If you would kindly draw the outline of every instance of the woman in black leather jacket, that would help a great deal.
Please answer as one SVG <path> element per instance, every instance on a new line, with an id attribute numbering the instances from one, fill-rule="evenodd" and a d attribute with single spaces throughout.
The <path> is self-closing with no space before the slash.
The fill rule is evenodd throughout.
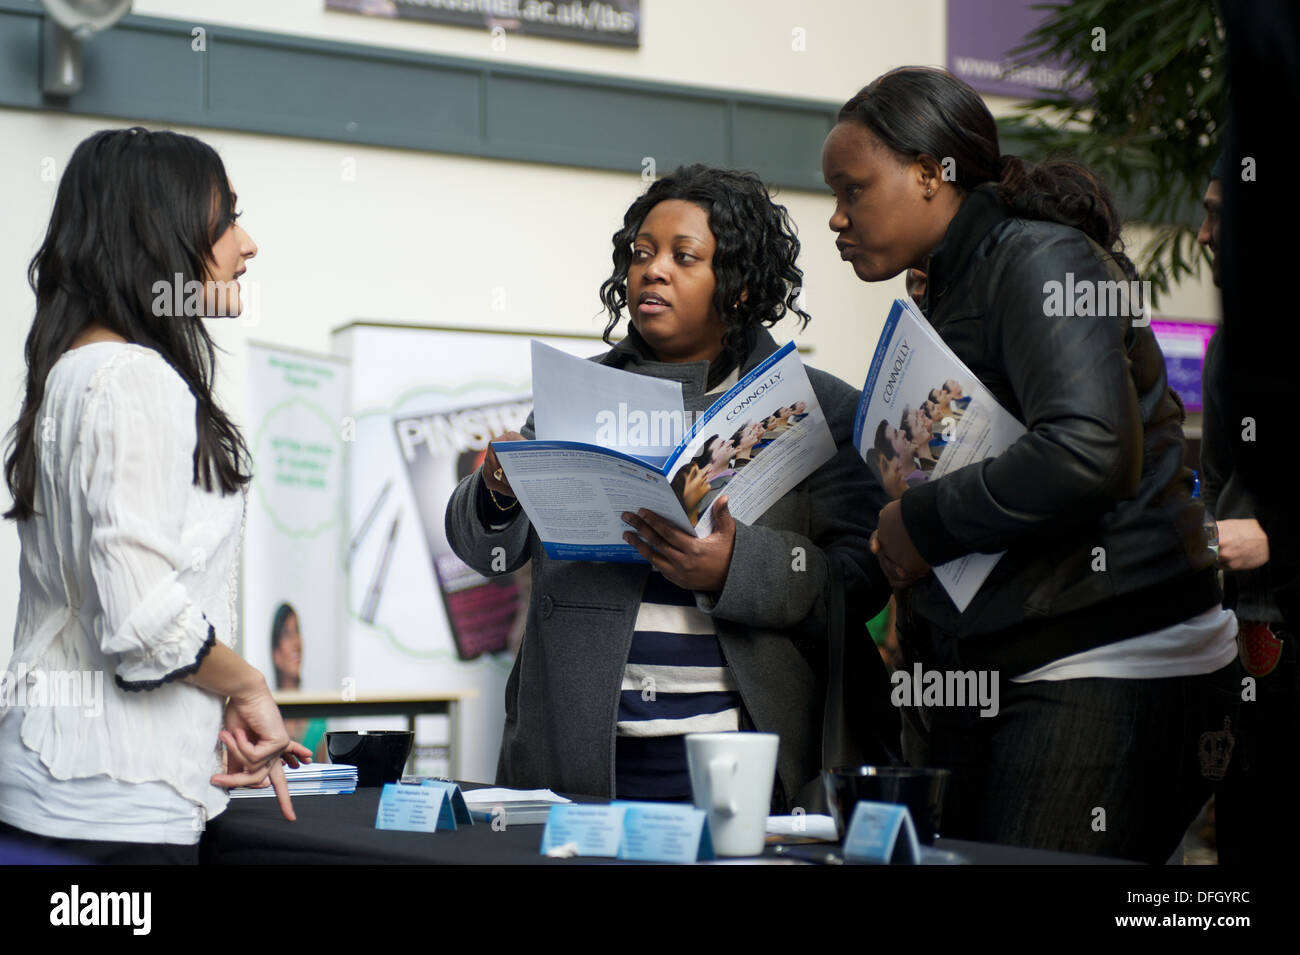
<path id="1" fill-rule="evenodd" d="M 1121 250 L 1118 217 L 1103 184 L 1078 163 L 1056 161 L 1033 166 L 1000 154 L 994 120 L 973 89 L 940 69 L 906 68 L 886 73 L 845 103 L 823 149 L 823 172 L 837 202 L 830 224 L 842 254 L 863 281 L 877 282 L 917 268 L 927 275 L 922 309 L 941 337 L 1028 432 L 1002 454 L 909 489 L 881 511 L 872 547 L 898 593 L 900 638 L 910 669 L 993 671 L 998 696 L 993 707 L 925 705 L 904 722 L 908 761 L 953 769 L 942 830 L 951 836 L 1164 862 L 1230 762 L 1237 687 L 1233 615 L 1224 610 L 1183 455 L 1182 406 L 1166 382 L 1163 359 L 1141 305 L 1135 270 Z M 968 608 L 960 613 L 928 570 L 968 553 L 1005 553 Z M 1061 307 L 1061 290 L 1092 297 L 1092 313 Z"/>

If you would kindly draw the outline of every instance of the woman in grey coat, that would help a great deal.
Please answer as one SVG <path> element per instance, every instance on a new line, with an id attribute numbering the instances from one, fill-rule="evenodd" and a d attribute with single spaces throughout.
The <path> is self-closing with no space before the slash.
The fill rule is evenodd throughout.
<path id="1" fill-rule="evenodd" d="M 747 526 L 730 518 L 724 494 L 712 501 L 716 529 L 703 540 L 675 529 L 654 514 L 628 515 L 628 539 L 651 563 L 589 563 L 549 559 L 490 450 L 481 469 L 460 482 L 447 507 L 446 530 L 454 551 L 479 573 L 510 572 L 531 561 L 532 591 L 525 636 L 506 688 L 506 717 L 496 783 L 618 798 L 690 799 L 683 738 L 689 732 L 752 729 L 780 734 L 780 744 L 772 804 L 777 811 L 813 804 L 821 762 L 828 630 L 842 600 L 879 609 L 890 594 L 868 545 L 877 514 L 888 500 L 851 445 L 858 391 L 831 375 L 808 367 L 808 375 L 838 447 L 836 455 Z M 631 305 L 628 335 L 597 361 L 629 372 L 680 381 L 687 412 L 701 411 L 778 347 L 766 329 L 788 311 L 809 319 L 794 303 L 802 275 L 795 263 L 799 246 L 787 217 L 754 175 L 691 165 L 658 181 L 630 207 L 614 240 L 614 272 L 600 292 L 610 317 L 605 340 Z M 495 440 L 533 439 L 531 416 L 522 435 L 501 435 Z"/>

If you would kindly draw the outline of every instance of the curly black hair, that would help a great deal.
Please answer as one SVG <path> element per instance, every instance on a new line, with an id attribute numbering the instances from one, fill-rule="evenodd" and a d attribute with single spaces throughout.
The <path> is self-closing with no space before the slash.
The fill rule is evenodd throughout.
<path id="1" fill-rule="evenodd" d="M 790 311 L 802 317 L 801 330 L 811 317 L 795 303 L 801 289 L 803 274 L 796 262 L 801 246 L 786 208 L 774 202 L 760 179 L 753 173 L 694 164 L 683 166 L 657 181 L 627 209 L 622 227 L 613 236 L 613 273 L 601 286 L 600 297 L 609 318 L 602 337 L 608 345 L 627 305 L 627 278 L 635 238 L 648 212 L 661 201 L 677 199 L 694 203 L 706 212 L 716 245 L 711 267 L 717 280 L 713 303 L 725 327 L 723 347 L 741 365 L 754 345 L 756 326 L 772 326 Z"/>

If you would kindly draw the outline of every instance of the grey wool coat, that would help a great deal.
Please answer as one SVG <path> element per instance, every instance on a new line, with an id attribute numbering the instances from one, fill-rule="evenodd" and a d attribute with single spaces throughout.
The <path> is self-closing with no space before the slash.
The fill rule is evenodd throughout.
<path id="1" fill-rule="evenodd" d="M 742 727 L 780 734 L 777 777 L 772 807 L 779 810 L 805 804 L 820 771 L 831 580 L 851 595 L 883 607 L 889 592 L 868 545 L 880 509 L 888 500 L 851 444 L 858 391 L 832 375 L 808 367 L 809 378 L 838 446 L 837 455 L 768 509 L 752 526 L 737 522 L 733 555 L 722 591 L 696 594 L 698 608 L 712 616 L 723 652 L 742 697 Z M 477 472 L 466 477 L 453 492 L 446 514 L 447 537 L 459 557 L 484 576 L 491 575 L 493 548 L 504 547 L 507 573 L 531 561 L 532 593 L 523 641 L 505 690 L 506 717 L 496 779 L 498 785 L 614 797 L 616 724 L 624 671 L 649 565 L 561 561 L 548 558 L 522 510 L 506 528 L 492 532 L 480 519 L 478 495 L 487 493 Z M 651 360 L 634 333 L 596 361 L 637 373 L 681 381 L 687 411 L 703 411 L 712 401 L 704 395 L 709 362 L 665 363 Z M 777 350 L 773 338 L 761 328 L 741 375 Z M 522 433 L 534 437 L 531 416 Z"/>

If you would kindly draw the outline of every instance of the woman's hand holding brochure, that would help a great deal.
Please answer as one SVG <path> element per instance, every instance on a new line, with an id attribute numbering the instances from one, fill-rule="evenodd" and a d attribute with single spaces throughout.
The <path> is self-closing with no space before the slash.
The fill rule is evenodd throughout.
<path id="1" fill-rule="evenodd" d="M 903 521 L 901 506 L 898 501 L 893 501 L 880 511 L 877 530 L 872 535 L 871 548 L 891 585 L 899 589 L 911 586 L 930 572 L 930 566 L 915 547 Z"/>
<path id="2" fill-rule="evenodd" d="M 713 506 L 714 529 L 708 536 L 701 538 L 676 527 L 663 517 L 643 508 L 636 514 L 624 512 L 621 518 L 635 529 L 624 534 L 624 539 L 669 581 L 687 590 L 707 592 L 720 592 L 726 582 L 735 541 L 735 523 L 727 507 L 728 499 L 722 495 Z"/>

